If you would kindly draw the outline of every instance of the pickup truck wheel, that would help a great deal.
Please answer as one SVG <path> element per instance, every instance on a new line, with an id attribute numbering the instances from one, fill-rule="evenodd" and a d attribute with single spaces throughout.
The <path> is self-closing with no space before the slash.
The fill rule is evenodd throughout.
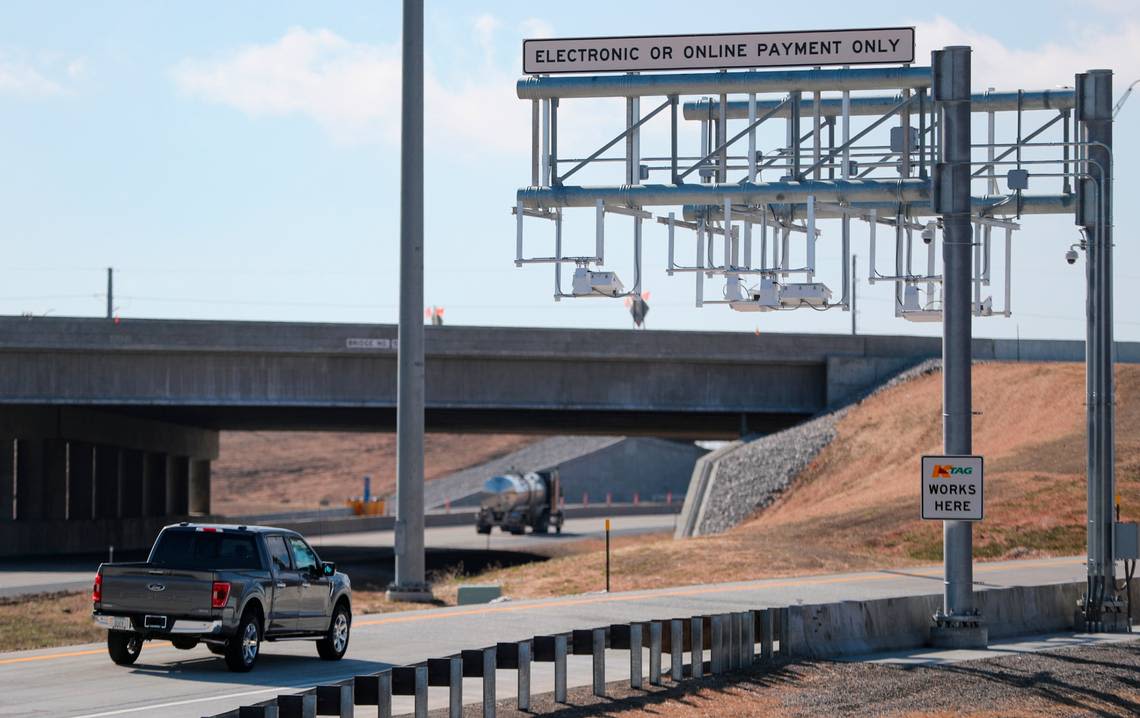
<path id="1" fill-rule="evenodd" d="M 252 669 L 259 654 L 261 635 L 260 623 L 255 613 L 249 611 L 243 615 L 237 633 L 228 640 L 225 647 L 225 659 L 228 669 L 233 672 L 247 672 Z"/>
<path id="2" fill-rule="evenodd" d="M 113 662 L 118 665 L 132 665 L 140 655 L 143 641 L 139 635 L 130 632 L 113 630 L 108 632 L 107 640 L 108 652 Z"/>
<path id="3" fill-rule="evenodd" d="M 339 660 L 345 655 L 349 643 L 351 624 L 351 616 L 345 604 L 341 603 L 336 607 L 327 633 L 325 637 L 317 641 L 317 650 L 321 659 L 330 661 Z"/>

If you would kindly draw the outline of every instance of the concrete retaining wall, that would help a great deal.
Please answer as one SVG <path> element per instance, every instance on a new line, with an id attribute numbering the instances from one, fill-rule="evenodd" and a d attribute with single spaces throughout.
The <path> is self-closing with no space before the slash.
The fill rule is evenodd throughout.
<path id="1" fill-rule="evenodd" d="M 790 606 L 788 619 L 790 655 L 819 658 L 863 654 L 920 647 L 928 644 L 932 616 L 942 605 L 942 595 L 921 596 L 823 604 Z M 1076 604 L 1084 589 L 1084 583 L 992 589 L 975 593 L 975 599 L 985 619 L 991 640 L 1018 635 L 1061 631 L 1072 629 Z"/>

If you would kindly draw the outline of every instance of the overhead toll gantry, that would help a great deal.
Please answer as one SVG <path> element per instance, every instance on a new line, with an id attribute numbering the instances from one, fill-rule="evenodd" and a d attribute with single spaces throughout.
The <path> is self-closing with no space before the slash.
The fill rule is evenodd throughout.
<path id="1" fill-rule="evenodd" d="M 1010 316 L 1013 239 L 1024 214 L 1074 215 L 1082 236 L 1069 252 L 1087 251 L 1089 484 L 1088 587 L 1079 609 L 1089 629 L 1119 627 L 1123 605 L 1115 584 L 1112 456 L 1111 193 L 1112 102 L 1110 70 L 1077 74 L 1073 89 L 971 92 L 970 47 L 956 46 L 932 52 L 930 67 L 913 66 L 913 29 L 851 31 L 867 38 L 910 30 L 910 55 L 904 43 L 880 44 L 884 66 L 852 67 L 845 56 L 813 58 L 811 69 L 740 69 L 740 57 L 720 71 L 647 73 L 654 70 L 690 70 L 686 64 L 662 59 L 665 47 L 685 47 L 686 36 L 596 39 L 612 46 L 639 42 L 644 60 L 583 69 L 566 62 L 527 72 L 621 72 L 572 76 L 533 74 L 518 81 L 517 97 L 532 104 L 531 182 L 516 194 L 516 265 L 553 264 L 555 298 L 639 296 L 642 288 L 642 224 L 650 219 L 668 227 L 667 275 L 690 274 L 695 278 L 695 305 L 722 304 L 741 312 L 851 309 L 851 222 L 865 222 L 869 229 L 868 281 L 893 283 L 895 317 L 943 324 L 944 450 L 950 456 L 968 456 L 972 450 L 971 347 L 972 317 Z M 945 645 L 985 645 L 988 635 L 972 594 L 972 523 L 944 521 L 945 604 L 932 621 L 932 641 Z M 614 137 L 586 156 L 568 156 L 558 140 L 561 102 L 588 98 L 624 98 L 624 120 Z M 607 265 L 607 214 L 628 218 L 632 224 L 633 284 L 628 290 Z M 584 256 L 564 253 L 563 222 L 579 208 L 593 211 L 594 249 Z M 524 230 L 528 217 L 553 222 L 553 252 L 532 257 L 525 251 Z M 825 266 L 815 248 L 824 235 L 820 220 L 839 218 L 839 266 Z M 1000 281 L 994 270 L 995 229 L 1004 255 L 1001 306 L 984 293 Z M 782 122 L 782 141 L 767 153 L 759 150 L 760 130 Z M 686 122 L 697 125 L 700 153 L 684 155 L 679 149 Z M 663 146 L 644 151 L 643 130 L 651 122 L 669 129 L 652 135 Z M 524 42 L 524 68 L 535 67 L 531 55 L 557 39 Z M 972 114 L 988 115 L 983 143 L 971 137 Z M 569 184 L 587 174 L 614 177 L 610 184 Z M 707 298 L 706 281 L 724 281 L 719 297 Z M 564 291 L 563 265 L 575 266 L 570 292 Z M 682 235 L 694 234 L 693 252 L 681 248 Z M 605 156 L 618 144 L 625 150 L 620 156 Z M 755 68 L 773 63 L 757 57 Z M 825 284 L 839 275 L 836 290 Z"/>

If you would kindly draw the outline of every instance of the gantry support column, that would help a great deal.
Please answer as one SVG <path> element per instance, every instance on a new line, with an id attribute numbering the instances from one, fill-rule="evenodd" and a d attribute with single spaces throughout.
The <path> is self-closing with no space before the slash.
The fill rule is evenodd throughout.
<path id="1" fill-rule="evenodd" d="M 972 451 L 972 316 L 971 297 L 973 240 L 970 221 L 971 129 L 970 47 L 954 46 L 932 53 L 933 95 L 940 108 L 943 126 L 942 141 L 942 160 L 935 169 L 934 206 L 943 217 L 943 422 L 944 452 L 948 455 L 969 455 Z M 931 638 L 935 645 L 950 647 L 984 647 L 987 643 L 987 630 L 974 604 L 972 573 L 972 523 L 965 521 L 944 521 L 944 601 L 942 610 L 934 617 Z"/>
<path id="2" fill-rule="evenodd" d="M 1116 627 L 1116 620 L 1106 622 L 1105 608 L 1117 615 L 1120 607 L 1116 596 L 1113 536 L 1114 470 L 1114 374 L 1112 244 L 1112 162 L 1113 126 L 1112 74 L 1111 70 L 1093 70 L 1076 76 L 1076 116 L 1086 145 L 1083 149 L 1085 177 L 1079 179 L 1077 223 L 1083 227 L 1087 244 L 1086 361 L 1088 567 L 1086 594 L 1083 601 L 1086 630 L 1097 631 Z"/>

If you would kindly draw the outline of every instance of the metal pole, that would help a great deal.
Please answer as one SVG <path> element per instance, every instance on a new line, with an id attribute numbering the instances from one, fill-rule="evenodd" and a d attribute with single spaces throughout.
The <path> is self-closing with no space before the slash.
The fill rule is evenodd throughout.
<path id="1" fill-rule="evenodd" d="M 856 316 L 856 296 L 857 274 L 857 255 L 852 255 L 851 262 L 851 276 L 850 283 L 851 293 L 850 297 L 851 327 L 851 332 L 852 336 L 857 335 Z"/>
<path id="2" fill-rule="evenodd" d="M 424 540 L 424 380 L 423 270 L 423 0 L 404 0 L 403 16 L 400 271 L 397 432 L 397 512 L 395 530 L 395 578 L 387 593 L 390 600 L 423 601 L 431 599 L 431 591 L 425 580 Z"/>
<path id="3" fill-rule="evenodd" d="M 972 452 L 971 349 L 972 334 L 971 289 L 970 156 L 971 133 L 970 124 L 970 47 L 954 46 L 932 53 L 934 99 L 940 102 L 943 121 L 943 160 L 936 168 L 936 207 L 943 217 L 943 420 L 944 450 L 947 455 L 968 455 Z M 986 632 L 974 607 L 972 581 L 972 523 L 963 521 L 944 521 L 944 602 L 942 612 L 935 617 L 936 626 L 931 636 L 935 644 L 965 647 L 986 646 Z"/>
<path id="4" fill-rule="evenodd" d="M 113 319 L 113 268 L 109 267 L 107 269 L 107 290 L 106 319 Z"/>
<path id="5" fill-rule="evenodd" d="M 1083 130 L 1088 161 L 1084 170 L 1090 177 L 1078 181 L 1078 203 L 1077 222 L 1084 227 L 1087 243 L 1087 279 L 1086 404 L 1088 431 L 1088 517 L 1088 587 L 1084 602 L 1085 618 L 1089 630 L 1104 630 L 1102 613 L 1105 603 L 1116 602 L 1112 512 L 1115 487 L 1114 464 L 1114 366 L 1112 284 L 1112 71 L 1093 70 L 1076 76 L 1077 119 Z"/>

